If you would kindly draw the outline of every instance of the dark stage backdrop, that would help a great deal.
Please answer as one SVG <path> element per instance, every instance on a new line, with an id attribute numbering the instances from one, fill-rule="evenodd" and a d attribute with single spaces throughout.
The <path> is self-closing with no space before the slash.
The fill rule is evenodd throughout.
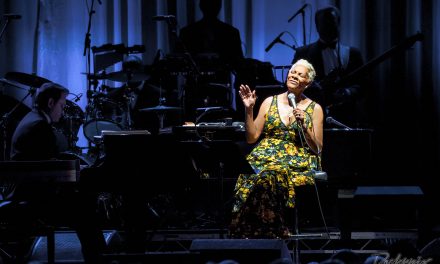
<path id="1" fill-rule="evenodd" d="M 312 16 L 317 9 L 332 3 L 341 9 L 341 42 L 360 48 L 367 63 L 418 33 L 423 34 L 423 41 L 416 41 L 412 47 L 401 50 L 385 59 L 370 69 L 372 84 L 369 88 L 371 102 L 369 112 L 371 123 L 370 128 L 374 130 L 373 161 L 368 160 L 372 179 L 386 179 L 390 184 L 416 183 L 431 186 L 439 172 L 440 80 L 440 2 L 435 0 L 420 1 L 416 0 L 349 0 L 327 1 L 311 0 L 239 1 L 225 0 L 218 18 L 240 29 L 244 57 L 270 63 L 274 66 L 289 65 L 294 55 L 293 46 L 300 46 L 318 39 Z M 84 56 L 85 39 L 89 23 L 91 46 L 100 46 L 106 44 L 145 45 L 145 52 L 138 55 L 146 65 L 151 65 L 156 54 L 166 55 L 172 51 L 172 33 L 166 21 L 153 21 L 153 15 L 174 15 L 177 20 L 176 30 L 202 17 L 196 0 L 181 1 L 171 0 L 104 0 L 100 1 L 86 0 L 1 0 L 0 5 L 0 14 L 10 13 L 22 15 L 21 19 L 11 21 L 5 29 L 0 46 L 0 77 L 13 71 L 37 75 L 66 86 L 75 94 L 84 94 L 76 104 L 84 111 L 87 103 L 86 92 L 88 88 L 86 74 L 87 56 Z M 19 100 L 26 94 L 26 90 L 2 84 L 2 93 Z M 282 31 L 288 32 L 281 37 L 288 45 L 277 44 L 267 53 L 264 48 Z M 305 13 L 303 21 L 301 13 L 288 23 L 288 19 L 306 3 Z M 78 145 L 88 146 L 80 128 Z M 122 65 L 118 64 L 112 70 L 120 70 Z M 91 21 L 88 15 L 94 10 Z M 30 106 L 30 99 L 24 102 Z M 278 72 L 276 77 L 282 81 Z"/>

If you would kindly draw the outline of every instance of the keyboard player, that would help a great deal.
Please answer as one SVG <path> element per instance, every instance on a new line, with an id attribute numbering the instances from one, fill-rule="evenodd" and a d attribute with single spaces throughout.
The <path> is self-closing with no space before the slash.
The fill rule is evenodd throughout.
<path id="1" fill-rule="evenodd" d="M 43 182 L 30 185 L 18 185 L 15 190 L 11 199 L 17 201 L 26 201 L 31 215 L 37 219 L 43 219 L 50 222 L 54 222 L 69 226 L 75 230 L 81 243 L 83 255 L 85 263 L 100 263 L 100 257 L 106 246 L 103 234 L 98 225 L 98 217 L 95 212 L 96 197 L 91 193 L 83 192 L 82 175 L 78 184 L 71 188 L 55 189 Z M 35 104 L 33 108 L 19 123 L 13 135 L 11 143 L 11 159 L 19 161 L 44 161 L 56 159 L 59 153 L 64 150 L 60 148 L 63 144 L 53 127 L 54 123 L 58 122 L 62 116 L 69 90 L 61 85 L 47 81 L 37 89 L 35 97 Z M 19 246 L 18 252 L 21 258 L 25 260 L 25 252 L 30 252 L 24 244 Z M 79 186 L 79 191 L 75 190 Z"/>

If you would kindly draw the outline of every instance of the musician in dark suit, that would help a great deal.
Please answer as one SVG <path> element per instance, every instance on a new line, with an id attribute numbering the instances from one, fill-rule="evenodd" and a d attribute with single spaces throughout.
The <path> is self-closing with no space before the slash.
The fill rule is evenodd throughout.
<path id="1" fill-rule="evenodd" d="M 82 246 L 82 251 L 85 263 L 100 263 L 100 256 L 106 246 L 103 234 L 98 225 L 98 218 L 95 214 L 96 197 L 80 191 L 76 193 L 75 188 L 52 188 L 44 183 L 39 184 L 33 183 L 32 186 L 26 185 L 17 186 L 11 200 L 26 201 L 31 216 L 51 223 L 61 221 L 62 225 L 67 224 L 75 229 Z M 53 124 L 59 121 L 62 116 L 69 90 L 58 84 L 49 82 L 42 85 L 37 91 L 34 108 L 19 123 L 13 135 L 11 145 L 11 159 L 22 161 L 38 161 L 56 159 L 62 150 L 57 134 Z M 24 259 L 25 249 L 23 244 L 19 251 L 19 257 Z"/>
<path id="2" fill-rule="evenodd" d="M 185 94 L 187 117 L 193 121 L 195 120 L 194 109 L 199 107 L 220 106 L 227 108 L 232 106 L 231 94 L 232 94 L 231 72 L 235 72 L 238 66 L 244 58 L 241 43 L 241 39 L 239 30 L 231 25 L 219 20 L 218 15 L 222 7 L 222 0 L 200 0 L 199 7 L 203 14 L 202 19 L 186 26 L 181 29 L 179 37 L 182 44 L 181 50 L 190 54 L 198 68 L 195 78 L 190 79 L 186 88 Z M 218 85 L 209 85 L 213 83 Z"/>
<path id="3" fill-rule="evenodd" d="M 220 21 L 217 17 L 222 7 L 222 0 L 200 0 L 199 7 L 203 14 L 203 18 L 195 23 L 188 25 L 180 30 L 180 38 L 188 52 L 197 59 L 198 56 L 208 55 L 217 56 L 219 62 L 234 69 L 244 56 L 241 46 L 241 40 L 240 33 L 238 29 L 224 22 Z"/>
<path id="4" fill-rule="evenodd" d="M 66 97 L 68 93 L 67 89 L 61 86 L 52 83 L 48 83 L 39 88 L 36 98 L 35 106 L 19 123 L 13 135 L 11 143 L 11 159 L 16 160 L 47 160 L 55 158 L 63 149 L 61 149 L 61 139 L 53 129 L 53 123 L 58 122 L 62 116 L 63 110 L 66 103 Z"/>
<path id="5" fill-rule="evenodd" d="M 315 14 L 315 22 L 319 37 L 317 41 L 310 44 L 297 48 L 293 59 L 293 63 L 300 59 L 305 59 L 314 65 L 317 74 L 314 84 L 305 92 L 308 96 L 322 105 L 325 111 L 326 116 L 330 116 L 346 125 L 357 127 L 361 126 L 366 123 L 365 110 L 365 87 L 367 79 L 365 77 L 359 78 L 345 82 L 338 82 L 346 76 L 363 65 L 364 63 L 362 55 L 359 49 L 340 43 L 339 35 L 340 29 L 340 12 L 336 7 L 330 6 L 318 10 Z"/>

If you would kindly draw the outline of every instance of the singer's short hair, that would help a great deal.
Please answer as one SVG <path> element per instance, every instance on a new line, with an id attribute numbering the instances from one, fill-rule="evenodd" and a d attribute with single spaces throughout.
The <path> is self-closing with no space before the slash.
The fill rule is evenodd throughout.
<path id="1" fill-rule="evenodd" d="M 316 72 L 312 64 L 306 60 L 304 59 L 299 59 L 299 60 L 295 62 L 292 66 L 290 70 L 291 71 L 298 65 L 300 65 L 306 67 L 308 70 L 307 74 L 309 79 L 310 83 L 314 81 L 316 74 Z"/>

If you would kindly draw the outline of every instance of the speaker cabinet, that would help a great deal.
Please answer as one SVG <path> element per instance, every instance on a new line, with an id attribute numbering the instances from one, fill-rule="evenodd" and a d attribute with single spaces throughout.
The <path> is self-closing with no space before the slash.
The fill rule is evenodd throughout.
<path id="1" fill-rule="evenodd" d="M 419 224 L 418 213 L 423 197 L 423 193 L 419 186 L 358 186 L 354 193 L 353 206 L 351 212 L 353 216 L 352 223 L 352 228 L 359 230 L 392 230 L 419 229 Z"/>
<path id="2" fill-rule="evenodd" d="M 200 253 L 200 263 L 206 263 L 210 261 L 217 262 L 228 260 L 236 261 L 241 264 L 252 263 L 270 263 L 276 260 L 283 260 L 283 263 L 292 263 L 292 259 L 286 244 L 283 240 L 271 239 L 194 239 L 191 244 L 190 251 Z"/>

